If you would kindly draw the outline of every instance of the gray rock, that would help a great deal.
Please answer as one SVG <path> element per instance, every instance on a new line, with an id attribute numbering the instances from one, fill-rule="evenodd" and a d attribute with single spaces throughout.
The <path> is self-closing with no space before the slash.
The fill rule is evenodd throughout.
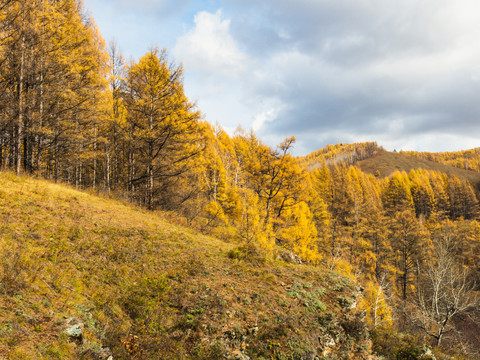
<path id="1" fill-rule="evenodd" d="M 293 251 L 285 250 L 280 250 L 279 255 L 281 260 L 282 260 L 288 263 L 300 265 L 302 264 L 302 261 L 299 256 L 292 252 Z"/>
<path id="2" fill-rule="evenodd" d="M 434 360 L 436 359 L 433 353 L 430 348 L 425 348 L 424 351 L 424 353 L 421 358 L 424 359 L 434 359 Z"/>
<path id="3" fill-rule="evenodd" d="M 325 344 L 325 347 L 332 347 L 336 345 L 336 340 L 331 337 L 327 337 Z"/>
<path id="4" fill-rule="evenodd" d="M 83 324 L 76 324 L 66 329 L 66 333 L 71 339 L 76 341 L 81 342 L 83 341 Z"/>
<path id="5" fill-rule="evenodd" d="M 100 358 L 103 359 L 109 360 L 113 360 L 113 356 L 111 351 L 110 348 L 106 347 L 104 348 L 102 348 L 100 352 Z"/>
<path id="6" fill-rule="evenodd" d="M 241 352 L 239 352 L 232 358 L 235 360 L 250 360 L 250 357 L 247 355 Z"/>
<path id="7" fill-rule="evenodd" d="M 357 307 L 357 303 L 354 299 L 354 302 L 353 300 L 349 307 L 350 310 L 356 309 Z"/>

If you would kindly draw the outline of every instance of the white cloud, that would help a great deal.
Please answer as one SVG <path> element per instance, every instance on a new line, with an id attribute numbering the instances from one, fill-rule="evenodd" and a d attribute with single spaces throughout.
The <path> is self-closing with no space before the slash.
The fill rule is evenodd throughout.
<path id="1" fill-rule="evenodd" d="M 255 88 L 263 96 L 274 95 L 278 101 L 285 105 L 276 118 L 271 117 L 263 122 L 262 135 L 285 134 L 294 131 L 300 144 L 313 150 L 324 145 L 322 138 L 341 142 L 358 139 L 381 140 L 390 143 L 412 145 L 411 139 L 416 139 L 417 147 L 428 146 L 422 139 L 450 139 L 442 142 L 429 141 L 428 147 L 438 146 L 438 150 L 458 144 L 472 132 L 480 131 L 480 112 L 475 100 L 480 90 L 478 60 L 480 56 L 480 27 L 475 16 L 480 10 L 480 2 L 471 0 L 426 0 L 421 2 L 410 0 L 395 3 L 376 0 L 301 1 L 297 2 L 265 0 L 275 9 L 271 16 L 265 15 L 273 29 L 283 24 L 291 37 L 280 49 L 277 43 L 263 60 L 268 65 L 263 68 L 263 82 Z"/>
<path id="2" fill-rule="evenodd" d="M 252 125 L 252 129 L 256 132 L 257 132 L 262 129 L 263 126 L 268 122 L 274 120 L 281 109 L 281 107 L 276 107 L 278 108 L 271 108 L 265 111 L 263 111 L 255 116 L 255 119 Z"/>
<path id="3" fill-rule="evenodd" d="M 211 75 L 217 75 L 220 73 L 226 76 L 240 76 L 246 69 L 247 57 L 241 52 L 237 43 L 230 33 L 230 19 L 223 19 L 222 12 L 223 11 L 219 10 L 214 14 L 204 11 L 200 12 L 195 15 L 195 27 L 179 38 L 173 52 L 177 58 L 181 60 L 189 70 L 193 70 Z"/>
<path id="4" fill-rule="evenodd" d="M 123 18 L 119 22 L 120 32 L 131 38 L 134 46 L 150 35 L 159 39 L 149 43 L 165 46 L 165 40 L 175 44 L 171 52 L 177 61 L 185 64 L 185 86 L 187 95 L 198 102 L 208 121 L 232 129 L 239 125 L 247 129 L 253 127 L 265 142 L 274 145 L 287 136 L 297 135 L 297 151 L 308 152 L 332 142 L 375 140 L 388 147 L 405 148 L 428 146 L 431 151 L 476 143 L 470 134 L 480 133 L 478 98 L 480 91 L 480 28 L 477 17 L 480 12 L 480 2 L 476 0 L 404 0 L 400 1 L 370 0 L 230 0 L 222 3 L 222 10 L 205 8 L 219 3 L 214 1 L 202 2 L 179 0 L 179 8 L 173 0 L 140 0 L 135 5 L 122 0 L 85 0 L 94 3 L 120 4 L 121 12 L 137 16 L 137 7 L 156 15 L 158 28 L 141 18 L 136 26 L 127 26 Z"/>

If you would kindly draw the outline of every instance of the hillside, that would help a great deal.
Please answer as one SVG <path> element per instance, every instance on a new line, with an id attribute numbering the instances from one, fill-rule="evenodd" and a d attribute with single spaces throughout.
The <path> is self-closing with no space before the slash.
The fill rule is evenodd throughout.
<path id="1" fill-rule="evenodd" d="M 476 184 L 480 183 L 480 173 L 462 169 L 452 166 L 436 162 L 415 157 L 400 153 L 382 151 L 374 156 L 357 162 L 356 164 L 362 171 L 383 177 L 387 177 L 396 171 L 404 171 L 408 173 L 413 169 L 423 169 L 441 172 L 450 175 L 455 175 L 462 179 L 469 180 L 472 184 Z"/>
<path id="2" fill-rule="evenodd" d="M 475 185 L 480 183 L 480 172 L 473 170 L 477 169 L 472 162 L 473 160 L 469 162 L 465 159 L 468 155 L 472 158 L 478 153 L 476 149 L 454 153 L 428 153 L 406 152 L 388 152 L 374 142 L 364 142 L 366 143 L 343 144 L 329 145 L 298 159 L 310 170 L 316 169 L 323 164 L 329 165 L 343 163 L 347 165 L 354 165 L 359 167 L 363 171 L 381 178 L 388 177 L 396 171 L 404 171 L 408 173 L 413 169 L 422 169 L 440 172 L 450 175 L 455 175 L 462 179 L 466 180 Z M 451 161 L 441 160 L 448 156 Z M 465 169 L 466 164 L 470 165 L 470 170 Z"/>
<path id="3" fill-rule="evenodd" d="M 404 154 L 415 157 L 432 161 L 452 166 L 463 169 L 471 170 L 475 171 L 480 172 L 480 148 L 474 148 L 472 149 L 459 151 L 449 152 L 430 153 L 428 152 L 402 151 Z"/>
<path id="4" fill-rule="evenodd" d="M 165 222 L 160 216 L 134 207 L 47 182 L 0 173 L 0 359 L 112 359 L 138 359 L 151 358 L 174 359 L 258 359 L 262 358 L 295 359 L 327 356 L 362 359 L 368 358 L 370 345 L 361 313 L 356 307 L 358 292 L 354 283 L 346 277 L 308 266 L 288 264 L 282 261 L 266 261 L 254 248 L 226 243 Z"/>
<path id="5" fill-rule="evenodd" d="M 6 0 L 0 7 L 2 43 L 0 54 L 0 169 L 9 172 L 0 174 L 0 359 L 289 359 L 365 359 L 375 352 L 384 360 L 421 359 L 428 347 L 441 360 L 441 352 L 480 359 L 480 314 L 480 187 L 474 188 L 479 175 L 386 153 L 375 142 L 329 145 L 301 159 L 291 155 L 296 136 L 289 136 L 272 148 L 253 132 L 238 128 L 231 137 L 220 125 L 208 124 L 200 108 L 185 95 L 184 66 L 169 59 L 167 48 L 153 47 L 136 61 L 127 61 L 113 42 L 108 48 L 94 20 L 84 10 L 81 0 L 36 1 Z M 475 151 L 411 156 L 465 169 L 480 169 L 479 154 Z M 370 159 L 373 176 L 352 165 Z M 109 198 L 128 199 L 131 205 L 92 195 L 100 191 Z M 414 167 L 444 171 L 393 172 Z M 86 190 L 81 192 L 33 177 Z"/>
<path id="6" fill-rule="evenodd" d="M 370 158 L 385 150 L 383 148 L 378 146 L 376 142 L 366 142 L 364 143 L 340 144 L 328 145 L 305 156 L 299 158 L 300 162 L 304 164 L 310 170 L 317 168 L 323 164 L 330 165 L 338 163 L 344 163 L 347 165 L 353 165 L 361 160 Z"/>

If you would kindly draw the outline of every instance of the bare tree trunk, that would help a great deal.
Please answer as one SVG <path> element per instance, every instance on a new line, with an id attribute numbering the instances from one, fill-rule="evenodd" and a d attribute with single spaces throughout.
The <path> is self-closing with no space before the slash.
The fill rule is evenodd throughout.
<path id="1" fill-rule="evenodd" d="M 80 160 L 79 169 L 79 184 L 82 189 L 83 187 L 82 185 L 83 181 L 83 175 L 82 177 L 83 173 L 82 163 Z"/>
<path id="2" fill-rule="evenodd" d="M 43 54 L 41 60 L 40 78 L 39 105 L 39 127 L 37 135 L 36 143 L 37 147 L 36 166 L 36 170 L 39 176 L 43 175 L 42 174 L 42 143 L 43 122 L 44 110 L 44 76 L 43 71 L 44 63 Z"/>
<path id="3" fill-rule="evenodd" d="M 58 139 L 59 133 L 58 135 L 58 130 L 55 130 L 54 139 L 54 181 L 57 182 L 58 180 L 59 172 L 58 155 L 59 157 L 58 150 Z"/>
<path id="4" fill-rule="evenodd" d="M 117 126 L 116 122 L 114 122 L 113 129 L 114 153 L 114 166 L 113 182 L 115 189 L 118 183 L 118 143 Z M 110 192 L 110 182 L 108 187 Z"/>
<path id="5" fill-rule="evenodd" d="M 112 191 L 111 190 L 110 177 L 110 170 L 111 172 L 110 166 L 111 168 L 110 161 L 110 153 L 108 148 L 107 146 L 105 150 L 106 155 L 106 159 L 105 169 L 106 167 L 105 176 L 105 184 L 108 192 Z"/>
<path id="6" fill-rule="evenodd" d="M 148 188 L 149 186 L 148 193 L 148 209 L 151 210 L 153 209 L 153 200 L 154 184 L 153 163 L 153 156 L 154 150 L 153 145 L 151 142 L 149 145 L 149 162 L 148 169 L 149 183 Z M 153 117 L 151 114 L 149 117 L 149 130 L 152 131 L 153 129 Z M 150 112 L 153 113 L 153 106 L 151 106 Z"/>
<path id="7" fill-rule="evenodd" d="M 134 154 L 132 150 L 133 149 L 129 149 L 128 158 L 128 181 L 127 188 L 130 192 L 130 194 L 132 197 L 135 190 L 135 187 L 133 183 L 134 171 Z"/>
<path id="8" fill-rule="evenodd" d="M 148 175 L 149 179 L 148 188 L 148 201 L 147 199 L 148 205 L 148 209 L 151 210 L 153 209 L 153 197 L 154 185 L 153 170 L 153 166 L 150 162 L 148 169 Z"/>
<path id="9" fill-rule="evenodd" d="M 42 137 L 43 127 L 44 105 L 44 71 L 45 61 L 44 46 L 43 42 L 45 30 L 45 4 L 46 3 L 42 2 L 42 36 L 40 46 L 41 55 L 40 56 L 40 75 L 39 98 L 39 125 L 36 137 L 37 155 L 35 161 L 36 162 L 35 166 L 38 176 L 42 176 L 42 167 L 41 163 L 42 159 Z"/>
<path id="10" fill-rule="evenodd" d="M 95 188 L 97 184 L 96 185 L 97 169 L 97 128 L 95 125 L 94 132 L 94 156 L 93 171 L 93 175 L 92 184 L 93 188 Z"/>
<path id="11" fill-rule="evenodd" d="M 22 151 L 21 147 L 24 134 L 24 107 L 24 88 L 25 66 L 25 52 L 26 42 L 25 35 L 23 32 L 21 43 L 21 53 L 20 66 L 18 86 L 18 118 L 16 142 L 16 170 L 17 176 L 21 171 L 22 155 Z M 25 25 L 25 14 L 23 14 L 23 28 Z M 24 29 L 21 30 L 24 32 Z"/>

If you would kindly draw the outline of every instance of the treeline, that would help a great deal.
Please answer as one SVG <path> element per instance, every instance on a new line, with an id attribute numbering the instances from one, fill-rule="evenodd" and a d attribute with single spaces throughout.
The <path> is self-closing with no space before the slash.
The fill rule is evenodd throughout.
<path id="1" fill-rule="evenodd" d="M 404 154 L 422 159 L 428 160 L 448 165 L 467 170 L 472 170 L 480 173 L 480 148 L 474 148 L 474 149 L 452 152 L 433 153 L 427 152 L 406 151 L 402 151 Z"/>
<path id="2" fill-rule="evenodd" d="M 397 172 L 387 179 L 378 179 L 350 165 L 383 150 L 374 143 L 332 146 L 299 161 L 288 153 L 296 139 L 288 138 L 275 148 L 264 145 L 254 133 L 239 129 L 233 136 L 202 121 L 201 114 L 183 93 L 183 68 L 170 62 L 166 50 L 151 50 L 137 62 L 127 64 L 115 46 L 106 47 L 93 21 L 84 15 L 80 2 L 75 0 L 0 0 L 1 33 L 0 54 L 0 166 L 5 169 L 37 175 L 83 188 L 91 188 L 125 197 L 150 209 L 173 211 L 177 220 L 220 237 L 243 242 L 262 251 L 267 257 L 326 266 L 347 276 L 357 277 L 364 285 L 364 305 L 373 329 L 392 328 L 395 321 L 403 330 L 428 334 L 437 345 L 447 340 L 478 351 L 478 344 L 468 344 L 467 334 L 458 330 L 456 320 L 474 307 L 475 288 L 470 282 L 480 272 L 480 234 L 478 198 L 471 184 L 457 177 L 429 171 Z M 445 268 L 456 279 L 439 276 Z M 308 168 L 313 162 L 322 165 Z"/>
<path id="3" fill-rule="evenodd" d="M 5 169 L 11 169 L 65 182 L 83 188 L 91 187 L 107 190 L 126 191 L 132 199 L 153 208 L 161 203 L 167 206 L 166 192 L 176 196 L 168 202 L 181 202 L 190 195 L 179 192 L 181 176 L 189 170 L 189 160 L 203 149 L 201 125 L 198 113 L 182 92 L 182 67 L 169 64 L 165 51 L 152 50 L 137 63 L 126 66 L 113 45 L 108 52 L 92 19 L 85 16 L 78 0 L 49 1 L 45 0 L 22 1 L 16 0 L 1 0 L 1 12 L 0 85 L 1 89 L 0 108 L 0 166 Z"/>
<path id="4" fill-rule="evenodd" d="M 94 149 L 106 92 L 107 55 L 103 50 L 103 41 L 93 22 L 82 14 L 80 4 L 74 0 L 50 1 L 37 0 L 27 1 L 1 0 L 0 5 L 1 33 L 0 54 L 0 105 L 1 109 L 0 128 L 0 165 L 5 168 L 37 174 L 58 180 L 67 179 L 71 182 L 81 182 L 84 172 L 82 168 Z"/>
<path id="5" fill-rule="evenodd" d="M 326 213 L 313 212 L 318 235 L 316 248 L 322 259 L 320 263 L 345 274 L 354 274 L 364 286 L 363 306 L 367 311 L 367 319 L 375 330 L 389 332 L 394 328 L 420 335 L 425 335 L 437 346 L 443 345 L 448 349 L 454 348 L 475 357 L 479 355 L 480 346 L 479 339 L 473 335 L 477 332 L 479 296 L 478 282 L 480 271 L 480 232 L 478 198 L 472 185 L 468 182 L 457 177 L 426 170 L 413 170 L 409 173 L 397 172 L 385 179 L 378 179 L 372 175 L 366 174 L 356 167 L 340 165 L 318 167 L 309 173 L 310 183 L 313 194 L 309 202 L 311 210 L 326 207 Z"/>

